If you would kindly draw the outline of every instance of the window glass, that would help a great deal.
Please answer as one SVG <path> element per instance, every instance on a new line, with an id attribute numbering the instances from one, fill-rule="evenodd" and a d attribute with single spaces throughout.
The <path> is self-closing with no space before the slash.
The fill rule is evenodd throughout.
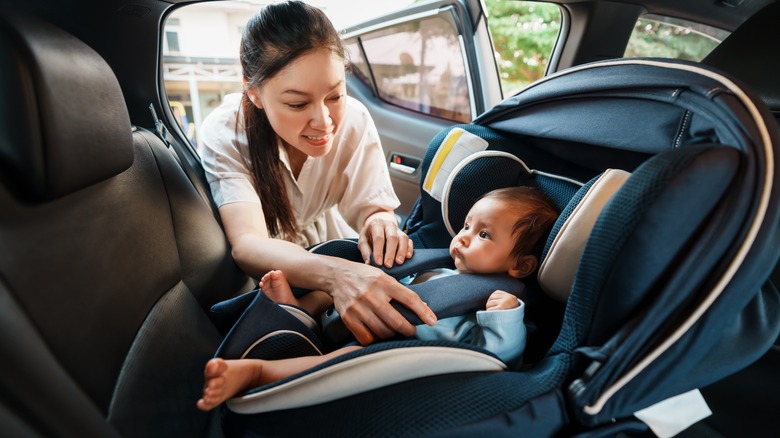
<path id="1" fill-rule="evenodd" d="M 203 119 L 221 103 L 226 94 L 242 91 L 241 70 L 238 57 L 241 34 L 246 23 L 257 11 L 272 0 L 232 1 L 205 2 L 179 7 L 167 17 L 161 37 L 162 67 L 163 82 L 171 110 L 186 136 L 197 150 L 198 129 Z M 410 4 L 414 0 L 362 0 L 358 9 L 353 2 L 338 0 L 304 0 L 324 10 L 337 28 L 343 28 L 353 24 Z M 367 66 L 363 62 L 364 71 L 367 78 Z"/>
<path id="2" fill-rule="evenodd" d="M 523 1 L 484 0 L 488 15 L 487 22 L 492 38 L 504 96 L 510 96 L 526 85 L 544 76 L 546 69 L 560 30 L 561 22 L 561 12 L 559 6 L 551 3 Z"/>
<path id="3" fill-rule="evenodd" d="M 347 41 L 345 46 L 349 60 L 349 72 L 357 76 L 366 84 L 371 84 L 371 74 L 368 65 L 363 56 L 363 53 L 360 49 L 357 39 L 355 38 Z"/>
<path id="4" fill-rule="evenodd" d="M 363 34 L 347 41 L 354 74 L 369 84 L 372 78 L 380 98 L 390 103 L 412 110 L 461 122 L 468 122 L 472 119 L 470 90 L 465 67 L 462 43 L 452 17 L 452 12 L 446 10 L 437 15 L 406 22 Z"/>
<path id="5" fill-rule="evenodd" d="M 177 9 L 166 20 L 163 37 L 163 48 L 162 71 L 164 84 L 173 115 L 192 144 L 197 148 L 197 132 L 201 122 L 211 111 L 219 105 L 226 94 L 242 91 L 241 71 L 238 56 L 241 33 L 245 24 L 256 12 L 260 6 L 256 4 L 236 2 L 215 2 L 193 5 Z"/>
<path id="6" fill-rule="evenodd" d="M 624 57 L 658 57 L 700 61 L 716 47 L 729 33 L 723 30 L 708 26 L 675 18 L 646 14 L 637 21 L 626 49 Z"/>

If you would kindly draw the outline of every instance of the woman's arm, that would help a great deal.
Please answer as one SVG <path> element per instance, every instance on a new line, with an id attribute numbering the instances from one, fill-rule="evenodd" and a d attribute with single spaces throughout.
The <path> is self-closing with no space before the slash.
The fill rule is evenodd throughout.
<path id="1" fill-rule="evenodd" d="M 260 204 L 245 202 L 237 202 L 220 206 L 219 211 L 227 237 L 232 247 L 233 258 L 242 270 L 254 278 L 259 278 L 272 269 L 283 270 L 291 285 L 308 289 L 325 291 L 333 297 L 335 306 L 345 324 L 361 344 L 366 345 L 378 338 L 388 338 L 397 333 L 411 337 L 416 329 L 389 304 L 392 299 L 410 308 L 422 320 L 431 325 L 435 324 L 437 317 L 417 295 L 377 268 L 369 265 L 351 262 L 345 259 L 311 253 L 293 243 L 269 237 Z"/>

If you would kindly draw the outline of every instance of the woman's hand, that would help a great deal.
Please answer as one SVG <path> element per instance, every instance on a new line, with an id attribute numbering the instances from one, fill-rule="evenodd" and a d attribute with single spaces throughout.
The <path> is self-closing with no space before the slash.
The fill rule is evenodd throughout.
<path id="1" fill-rule="evenodd" d="M 496 290 L 489 297 L 486 306 L 486 310 L 507 310 L 518 307 L 520 304 L 516 296 L 504 291 Z"/>
<path id="2" fill-rule="evenodd" d="M 346 326 L 362 345 L 368 345 L 378 338 L 385 339 L 400 333 L 405 336 L 413 336 L 416 332 L 415 327 L 404 318 L 389 302 L 394 300 L 410 309 L 426 324 L 433 326 L 436 322 L 436 316 L 417 294 L 399 283 L 393 278 L 375 267 L 349 262 L 341 271 L 341 275 L 335 281 L 330 293 L 333 298 L 335 307 Z"/>
<path id="3" fill-rule="evenodd" d="M 358 247 L 364 260 L 368 265 L 372 254 L 376 264 L 389 268 L 396 264 L 401 264 L 413 255 L 413 243 L 405 233 L 399 229 L 395 216 L 392 212 L 382 211 L 370 215 L 366 220 L 359 236 Z"/>

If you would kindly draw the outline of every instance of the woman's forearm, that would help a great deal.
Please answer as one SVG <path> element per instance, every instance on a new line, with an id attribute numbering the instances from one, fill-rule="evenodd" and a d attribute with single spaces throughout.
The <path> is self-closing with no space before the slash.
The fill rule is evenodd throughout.
<path id="1" fill-rule="evenodd" d="M 249 234 L 238 238 L 232 249 L 233 258 L 242 270 L 257 280 L 270 270 L 280 270 L 284 272 L 289 283 L 293 286 L 308 289 L 330 291 L 333 285 L 333 278 L 338 272 L 347 268 L 347 260 L 311 253 L 291 242 Z"/>

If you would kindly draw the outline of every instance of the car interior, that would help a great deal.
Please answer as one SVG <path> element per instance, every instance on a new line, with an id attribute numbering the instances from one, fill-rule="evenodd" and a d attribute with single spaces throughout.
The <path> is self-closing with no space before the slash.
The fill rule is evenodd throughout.
<path id="1" fill-rule="evenodd" d="M 211 306 L 253 290 L 256 283 L 235 265 L 198 157 L 176 123 L 160 84 L 160 41 L 164 16 L 190 1 L 124 0 L 63 2 L 54 0 L 0 0 L 0 302 L 0 352 L 0 422 L 3 436 L 185 436 L 224 437 L 219 412 L 203 413 L 194 407 L 203 385 L 203 364 L 214 355 L 225 335 L 210 314 Z M 640 13 L 649 12 L 693 20 L 731 31 L 731 35 L 701 62 L 729 74 L 756 92 L 780 122 L 780 53 L 776 49 L 780 5 L 772 0 L 610 1 L 559 0 L 568 20 L 547 74 L 586 63 L 622 57 L 630 30 Z M 773 417 L 780 405 L 780 341 L 761 358 L 741 371 L 701 390 L 714 414 L 685 431 L 681 436 L 772 436 Z M 363 84 L 349 83 L 350 94 L 366 99 L 368 108 L 384 107 Z M 431 137 L 454 122 L 430 118 L 418 135 Z M 377 113 L 377 124 L 394 123 L 393 115 Z M 479 11 L 479 1 L 466 1 L 469 12 Z M 767 282 L 778 284 L 780 272 L 776 267 Z"/>

